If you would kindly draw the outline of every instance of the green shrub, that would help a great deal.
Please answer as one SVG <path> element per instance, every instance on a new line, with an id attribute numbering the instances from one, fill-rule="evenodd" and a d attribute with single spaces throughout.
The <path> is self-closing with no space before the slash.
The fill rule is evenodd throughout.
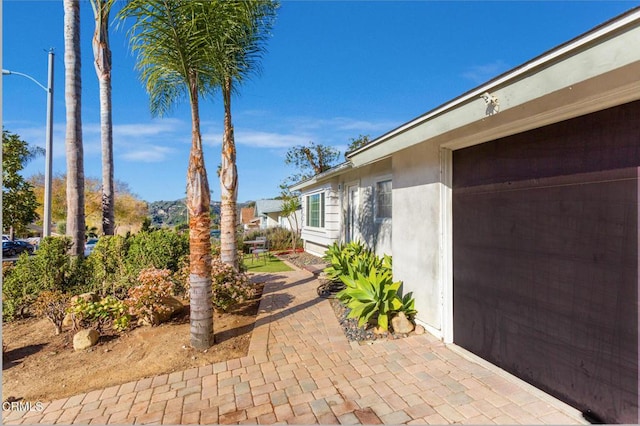
<path id="1" fill-rule="evenodd" d="M 14 268 L 7 273 L 3 282 L 3 319 L 11 320 L 18 316 L 22 316 L 27 308 L 38 296 L 41 292 L 46 290 L 70 293 L 83 291 L 87 274 L 84 260 L 81 255 L 76 257 L 68 255 L 68 251 L 71 246 L 71 239 L 64 237 L 46 237 L 42 241 L 34 256 L 23 254 L 18 260 Z"/>
<path id="2" fill-rule="evenodd" d="M 397 295 L 398 290 L 401 286 L 401 282 L 393 282 L 391 275 L 388 271 L 380 272 L 375 267 L 370 270 L 369 276 L 357 273 L 356 278 L 343 275 L 341 278 L 346 287 L 335 296 L 343 301 L 350 310 L 348 317 L 358 319 L 359 327 L 370 321 L 375 321 L 380 328 L 384 330 L 388 330 L 389 318 L 390 314 L 402 308 L 402 301 Z"/>
<path id="3" fill-rule="evenodd" d="M 129 242 L 125 237 L 117 236 L 104 236 L 99 239 L 93 250 L 86 260 L 88 269 L 90 272 L 88 279 L 88 290 L 99 294 L 103 297 L 109 294 L 119 298 L 123 298 L 131 286 L 135 284 L 135 275 L 129 274 L 126 264 Z"/>
<path id="4" fill-rule="evenodd" d="M 138 278 L 139 285 L 129 289 L 129 295 L 125 302 L 129 308 L 129 312 L 148 323 L 154 325 L 159 324 L 159 319 L 161 315 L 168 313 L 172 309 L 163 304 L 163 300 L 173 295 L 173 284 L 170 278 L 171 272 L 166 269 L 162 270 L 153 268 L 149 268 L 141 271 Z"/>
<path id="5" fill-rule="evenodd" d="M 413 319 L 416 313 L 415 306 L 415 301 L 410 293 L 401 298 L 397 295 L 402 282 L 393 282 L 392 275 L 392 256 L 377 257 L 375 253 L 360 242 L 352 242 L 344 245 L 335 243 L 328 248 L 323 258 L 331 263 L 324 271 L 328 278 L 334 281 L 342 281 L 346 287 L 335 296 L 350 309 L 348 318 L 357 318 L 360 326 L 368 322 L 376 324 L 383 330 L 387 330 L 391 314 L 403 311 L 408 318 Z"/>
<path id="6" fill-rule="evenodd" d="M 76 321 L 84 328 L 92 327 L 101 332 L 105 326 L 110 326 L 115 330 L 121 332 L 127 329 L 130 325 L 130 316 L 127 311 L 127 306 L 120 300 L 110 295 L 96 302 L 92 302 L 79 297 L 72 302 L 68 312 L 74 315 Z"/>
<path id="7" fill-rule="evenodd" d="M 141 270 L 152 267 L 159 269 L 167 269 L 173 272 L 178 271 L 181 265 L 181 259 L 189 254 L 189 242 L 187 234 L 180 234 L 172 230 L 163 229 L 145 232 L 141 232 L 131 237 L 128 250 L 126 263 L 130 274 L 137 276 Z"/>
<path id="8" fill-rule="evenodd" d="M 372 268 L 384 271 L 391 271 L 391 257 L 386 255 L 382 258 L 377 257 L 374 252 L 359 241 L 343 244 L 335 243 L 328 247 L 323 258 L 331 264 L 324 270 L 328 278 L 335 282 L 339 282 L 341 276 L 349 276 L 356 279 L 357 274 L 368 275 Z"/>

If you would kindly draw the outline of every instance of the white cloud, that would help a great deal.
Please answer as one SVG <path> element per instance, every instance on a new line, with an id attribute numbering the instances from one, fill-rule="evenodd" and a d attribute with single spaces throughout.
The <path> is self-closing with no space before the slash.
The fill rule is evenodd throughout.
<path id="1" fill-rule="evenodd" d="M 477 84 L 481 84 L 497 76 L 508 69 L 508 64 L 501 60 L 497 60 L 493 62 L 485 64 L 471 66 L 468 70 L 462 73 L 463 77 L 472 81 Z"/>
<path id="2" fill-rule="evenodd" d="M 134 162 L 143 162 L 150 163 L 163 162 L 172 154 L 176 152 L 176 150 L 168 147 L 158 146 L 137 146 L 136 149 L 132 150 L 121 155 L 121 158 L 127 161 Z"/>
<path id="3" fill-rule="evenodd" d="M 186 123 L 178 119 L 160 119 L 145 123 L 136 123 L 117 125 L 113 125 L 114 138 L 118 137 L 120 138 L 143 137 L 162 135 L 179 131 L 184 131 L 186 127 Z"/>
<path id="4" fill-rule="evenodd" d="M 236 143 L 258 148 L 287 148 L 306 143 L 310 140 L 307 135 L 285 134 L 272 132 L 256 131 L 240 131 L 235 135 Z"/>

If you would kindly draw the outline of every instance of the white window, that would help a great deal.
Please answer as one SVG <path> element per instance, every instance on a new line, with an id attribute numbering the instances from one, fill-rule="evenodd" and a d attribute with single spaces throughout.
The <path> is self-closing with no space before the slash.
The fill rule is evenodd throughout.
<path id="1" fill-rule="evenodd" d="M 392 180 L 387 180 L 376 182 L 375 192 L 376 212 L 376 219 L 386 219 L 392 217 Z"/>
<path id="2" fill-rule="evenodd" d="M 324 228 L 325 224 L 324 222 L 325 204 L 325 196 L 324 192 L 315 194 L 306 197 L 306 226 L 313 227 Z"/>

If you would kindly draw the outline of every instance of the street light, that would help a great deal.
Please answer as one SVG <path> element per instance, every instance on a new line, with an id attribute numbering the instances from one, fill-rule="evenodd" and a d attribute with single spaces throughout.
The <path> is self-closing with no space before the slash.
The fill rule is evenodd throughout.
<path id="1" fill-rule="evenodd" d="M 47 109 L 46 132 L 45 163 L 44 201 L 43 237 L 51 236 L 51 220 L 52 166 L 52 149 L 53 127 L 53 109 L 54 69 L 54 53 L 52 47 L 48 52 L 48 86 L 46 87 L 30 76 L 26 74 L 18 72 L 2 69 L 2 75 L 17 75 L 25 77 L 32 81 L 47 92 Z"/>

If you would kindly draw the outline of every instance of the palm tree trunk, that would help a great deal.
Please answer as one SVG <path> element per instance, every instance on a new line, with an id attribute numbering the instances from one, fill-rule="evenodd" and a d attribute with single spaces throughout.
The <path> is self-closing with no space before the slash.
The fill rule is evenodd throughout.
<path id="1" fill-rule="evenodd" d="M 190 76 L 190 86 L 192 121 L 192 144 L 189 160 L 187 180 L 187 206 L 189 214 L 190 270 L 190 308 L 191 346 L 197 349 L 206 349 L 212 346 L 214 342 L 211 265 L 212 259 L 210 237 L 210 196 L 208 180 L 204 161 L 200 128 L 198 93 L 196 80 L 195 76 Z"/>
<path id="2" fill-rule="evenodd" d="M 231 115 L 231 93 L 232 85 L 230 77 L 226 77 L 223 83 L 222 88 L 225 116 L 224 114 L 224 129 L 222 151 L 222 162 L 220 175 L 221 189 L 221 221 L 220 225 L 221 229 L 221 250 L 220 254 L 222 262 L 233 265 L 237 270 L 238 266 L 236 237 L 237 215 L 237 187 L 238 181 L 236 163 L 236 152 L 233 127 Z"/>
<path id="3" fill-rule="evenodd" d="M 102 231 L 104 235 L 114 235 L 115 228 L 115 206 L 113 148 L 111 83 L 111 71 L 112 67 L 111 54 L 108 38 L 108 26 L 110 6 L 101 0 L 97 0 L 94 5 L 95 11 L 96 26 L 92 42 L 94 57 L 94 64 L 99 81 L 100 99 L 101 140 L 102 154 Z"/>
<path id="4" fill-rule="evenodd" d="M 66 234 L 71 236 L 72 241 L 71 254 L 76 256 L 83 255 L 85 226 L 84 209 L 84 179 L 81 111 L 81 66 L 80 43 L 80 13 L 78 0 L 64 0 L 64 30 L 65 52 L 64 58 L 65 66 L 65 97 L 67 126 L 65 139 L 67 163 L 67 209 Z"/>

